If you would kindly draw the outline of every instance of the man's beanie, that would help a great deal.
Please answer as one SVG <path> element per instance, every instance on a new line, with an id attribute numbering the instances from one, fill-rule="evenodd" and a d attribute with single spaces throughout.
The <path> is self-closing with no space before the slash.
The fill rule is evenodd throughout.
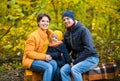
<path id="1" fill-rule="evenodd" d="M 70 10 L 67 10 L 63 13 L 62 18 L 64 17 L 68 17 L 72 19 L 74 21 L 75 20 L 74 17 L 74 12 Z"/>

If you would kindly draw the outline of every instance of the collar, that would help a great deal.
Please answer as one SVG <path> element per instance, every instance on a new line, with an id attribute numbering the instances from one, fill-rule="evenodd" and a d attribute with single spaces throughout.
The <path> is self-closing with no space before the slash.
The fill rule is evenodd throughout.
<path id="1" fill-rule="evenodd" d="M 75 21 L 72 26 L 67 28 L 68 31 L 72 31 L 72 30 L 75 26 Z"/>
<path id="2" fill-rule="evenodd" d="M 63 43 L 62 41 L 58 41 L 54 43 L 50 43 L 49 45 L 50 47 L 54 47 L 58 46 Z"/>

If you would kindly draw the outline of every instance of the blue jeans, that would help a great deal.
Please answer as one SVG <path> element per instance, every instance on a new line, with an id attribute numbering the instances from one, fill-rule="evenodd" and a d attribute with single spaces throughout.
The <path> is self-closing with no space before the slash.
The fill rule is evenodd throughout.
<path id="1" fill-rule="evenodd" d="M 83 73 L 97 66 L 99 61 L 99 58 L 95 57 L 88 57 L 87 59 L 76 64 L 72 67 L 68 64 L 64 65 L 61 69 L 60 71 L 61 73 L 62 81 L 71 81 L 70 74 L 71 72 L 74 79 L 74 81 L 83 81 L 82 77 L 82 73 Z"/>
<path id="2" fill-rule="evenodd" d="M 53 78 L 57 68 L 57 64 L 56 61 L 52 60 L 48 62 L 40 60 L 34 60 L 32 64 L 30 69 L 33 71 L 35 71 L 39 72 L 44 71 L 43 80 L 44 81 L 52 81 Z"/>

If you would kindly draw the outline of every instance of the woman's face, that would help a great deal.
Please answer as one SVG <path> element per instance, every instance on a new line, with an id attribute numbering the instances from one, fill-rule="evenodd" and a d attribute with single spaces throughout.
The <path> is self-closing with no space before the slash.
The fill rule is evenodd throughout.
<path id="1" fill-rule="evenodd" d="M 44 16 L 42 18 L 38 23 L 39 27 L 43 30 L 47 30 L 50 22 L 48 17 Z"/>
<path id="2" fill-rule="evenodd" d="M 63 21 L 66 27 L 71 27 L 74 23 L 74 22 L 71 18 L 67 17 L 65 17 L 64 16 Z"/>

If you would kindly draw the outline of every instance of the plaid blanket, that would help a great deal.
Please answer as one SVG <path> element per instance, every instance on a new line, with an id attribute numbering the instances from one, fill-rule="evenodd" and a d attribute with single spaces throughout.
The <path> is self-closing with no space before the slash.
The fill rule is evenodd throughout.
<path id="1" fill-rule="evenodd" d="M 118 71 L 117 66 L 116 64 L 104 64 L 106 65 L 102 65 L 92 69 L 83 74 L 83 77 L 84 81 L 96 80 L 107 79 L 112 79 L 116 76 L 118 75 Z"/>
<path id="2" fill-rule="evenodd" d="M 88 71 L 83 74 L 83 81 L 100 80 L 105 79 L 112 79 L 118 75 L 118 71 L 117 66 L 116 64 L 104 64 L 106 65 L 101 65 L 94 68 Z M 30 70 L 25 70 L 24 77 L 24 81 L 39 81 L 37 80 L 41 81 L 42 79 L 42 77 L 43 73 L 41 72 L 39 73 L 33 72 Z M 72 81 L 74 81 L 73 77 L 71 76 Z M 40 76 L 41 74 L 41 78 Z"/>

